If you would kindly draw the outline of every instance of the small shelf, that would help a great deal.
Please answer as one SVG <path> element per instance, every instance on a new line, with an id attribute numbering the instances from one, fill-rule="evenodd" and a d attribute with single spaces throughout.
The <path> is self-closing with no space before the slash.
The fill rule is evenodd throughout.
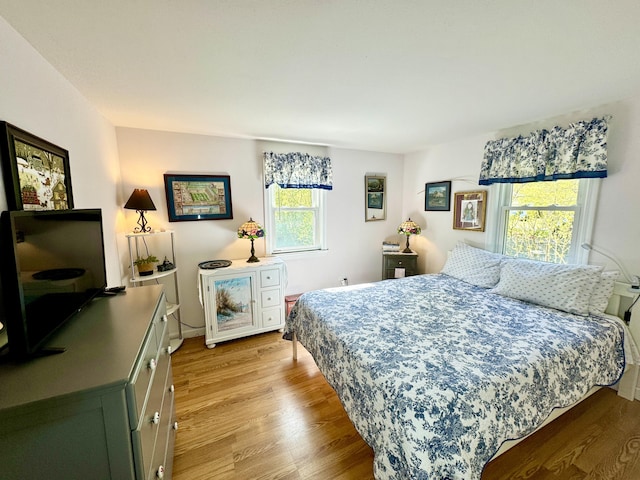
<path id="1" fill-rule="evenodd" d="M 177 271 L 177 267 L 168 271 L 160 272 L 156 271 L 153 275 L 139 276 L 141 275 L 136 276 L 134 275 L 130 277 L 130 282 L 135 283 L 156 279 L 172 275 Z"/>
<path id="2" fill-rule="evenodd" d="M 183 341 L 178 282 L 174 230 L 164 230 L 141 233 L 125 233 L 129 250 L 129 264 L 130 272 L 129 281 L 135 287 L 142 286 L 147 282 L 169 277 L 169 281 L 162 282 L 164 287 L 168 289 L 169 297 L 174 303 L 166 302 L 166 315 L 171 317 L 177 324 L 177 337 L 173 331 L 170 335 L 170 344 L 172 353 L 181 346 Z M 156 248 L 165 251 L 169 240 L 170 253 L 165 255 L 165 259 L 169 260 L 175 267 L 166 271 L 155 271 L 150 275 L 140 275 L 135 266 L 134 258 L 139 258 L 141 251 L 149 255 L 149 250 Z M 157 237 L 156 241 L 151 239 Z M 146 245 L 149 240 L 150 245 Z"/>
<path id="3" fill-rule="evenodd" d="M 174 338 L 170 340 L 171 354 L 173 354 L 176 350 L 182 346 L 184 339 L 182 338 Z"/>
<path id="4" fill-rule="evenodd" d="M 170 315 L 174 313 L 179 310 L 180 306 L 179 304 L 175 304 L 169 303 L 167 301 L 166 305 L 167 311 L 167 315 Z"/>

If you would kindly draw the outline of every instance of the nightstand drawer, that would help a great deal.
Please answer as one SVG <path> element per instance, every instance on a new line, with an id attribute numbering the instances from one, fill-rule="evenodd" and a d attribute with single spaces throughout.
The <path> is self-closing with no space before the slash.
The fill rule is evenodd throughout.
<path id="1" fill-rule="evenodd" d="M 395 278 L 399 276 L 411 276 L 417 274 L 417 254 L 413 253 L 409 254 L 404 254 L 399 253 L 395 254 L 383 254 L 382 278 L 385 279 Z M 402 272 L 396 272 L 397 269 L 404 269 L 404 275 L 399 274 Z"/>

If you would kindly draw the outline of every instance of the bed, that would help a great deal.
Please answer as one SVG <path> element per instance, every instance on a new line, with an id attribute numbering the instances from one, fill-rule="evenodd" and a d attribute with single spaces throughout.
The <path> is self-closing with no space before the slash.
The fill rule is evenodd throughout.
<path id="1" fill-rule="evenodd" d="M 377 479 L 480 479 L 484 467 L 507 442 L 524 437 L 541 426 L 554 410 L 574 405 L 597 387 L 617 384 L 631 364 L 637 364 L 637 349 L 623 320 L 606 313 L 615 284 L 608 276 L 605 292 L 599 291 L 605 274 L 600 269 L 588 267 L 567 276 L 566 268 L 541 264 L 542 274 L 529 263 L 517 261 L 516 276 L 527 275 L 543 285 L 545 302 L 514 297 L 531 295 L 532 284 L 519 278 L 517 288 L 507 282 L 511 260 L 463 246 L 456 256 L 455 248 L 441 273 L 310 292 L 301 295 L 286 321 L 284 338 L 302 342 L 339 398 L 355 427 L 374 452 L 374 474 Z M 634 377 L 625 388 L 633 396 L 636 387 Z M 590 312 L 592 302 L 599 295 L 599 307 Z M 539 303 L 553 303 L 555 308 Z"/>

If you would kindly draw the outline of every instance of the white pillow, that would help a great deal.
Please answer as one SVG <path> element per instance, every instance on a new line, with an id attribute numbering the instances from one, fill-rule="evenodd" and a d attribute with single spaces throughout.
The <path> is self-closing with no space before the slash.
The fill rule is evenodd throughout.
<path id="1" fill-rule="evenodd" d="M 485 288 L 490 288 L 496 285 L 500 277 L 500 265 L 504 256 L 473 247 L 461 242 L 459 242 L 451 252 L 441 272 L 448 275 L 474 285 Z"/>
<path id="2" fill-rule="evenodd" d="M 580 315 L 589 315 L 589 304 L 594 288 L 601 276 L 602 267 L 586 265 L 564 265 L 521 259 L 505 259 L 502 263 L 499 283 L 491 291 L 498 294 Z"/>
<path id="3" fill-rule="evenodd" d="M 606 271 L 601 273 L 600 277 L 594 288 L 589 304 L 589 314 L 601 314 L 606 310 L 609 300 L 614 290 L 615 282 L 619 276 L 619 271 Z"/>

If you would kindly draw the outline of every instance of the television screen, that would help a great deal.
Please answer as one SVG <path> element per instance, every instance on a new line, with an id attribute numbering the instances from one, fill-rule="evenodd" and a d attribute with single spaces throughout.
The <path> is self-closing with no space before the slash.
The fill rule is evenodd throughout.
<path id="1" fill-rule="evenodd" d="M 0 260 L 2 288 L 2 323 L 6 326 L 9 350 L 12 356 L 29 356 L 37 353 L 54 332 L 106 287 L 106 276 L 101 209 L 86 209 L 82 210 L 41 211 L 14 211 L 2 213 L 0 238 L 3 254 Z"/>

